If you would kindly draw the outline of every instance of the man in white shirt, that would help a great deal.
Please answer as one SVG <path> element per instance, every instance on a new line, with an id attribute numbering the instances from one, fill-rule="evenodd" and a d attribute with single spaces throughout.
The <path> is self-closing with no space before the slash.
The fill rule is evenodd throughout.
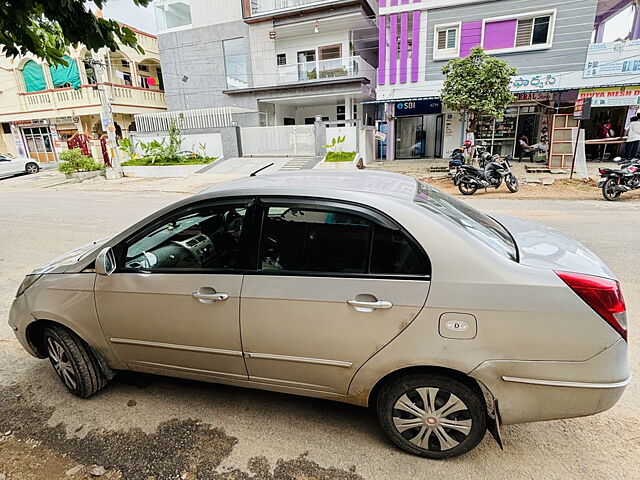
<path id="1" fill-rule="evenodd" d="M 630 120 L 629 126 L 627 128 L 627 137 L 625 147 L 625 157 L 628 159 L 632 159 L 636 157 L 640 143 L 640 122 L 637 116 L 633 116 Z"/>

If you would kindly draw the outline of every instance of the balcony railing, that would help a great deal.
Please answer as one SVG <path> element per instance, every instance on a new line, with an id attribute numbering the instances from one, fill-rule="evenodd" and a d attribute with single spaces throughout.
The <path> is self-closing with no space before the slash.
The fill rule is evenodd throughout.
<path id="1" fill-rule="evenodd" d="M 329 3 L 336 0 L 251 0 L 251 15 L 260 15 L 278 11 L 296 8 L 309 5 L 318 4 Z"/>
<path id="2" fill-rule="evenodd" d="M 60 89 L 20 94 L 23 111 L 38 110 L 53 110 L 101 104 L 98 91 L 93 89 L 93 86 L 82 86 L 79 90 L 67 89 Z M 113 104 L 131 106 L 164 108 L 166 106 L 164 92 L 157 90 L 113 85 L 112 87 L 107 84 L 106 88 L 112 98 Z"/>
<path id="3" fill-rule="evenodd" d="M 314 80 L 345 77 L 368 76 L 366 73 L 368 64 L 359 56 L 341 58 L 298 63 L 278 66 L 278 83 L 283 84 L 313 81 Z"/>

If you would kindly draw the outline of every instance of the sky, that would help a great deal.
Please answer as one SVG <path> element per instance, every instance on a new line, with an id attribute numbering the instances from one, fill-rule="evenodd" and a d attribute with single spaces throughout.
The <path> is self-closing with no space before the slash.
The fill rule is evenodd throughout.
<path id="1" fill-rule="evenodd" d="M 152 5 L 146 8 L 138 7 L 134 4 L 132 0 L 108 0 L 103 12 L 105 17 L 114 19 L 132 26 L 146 32 L 155 34 L 157 30 L 155 22 L 155 16 Z M 604 41 L 612 41 L 625 36 L 630 30 L 633 17 L 632 7 L 628 7 L 615 16 L 606 24 L 604 36 Z M 240 1 L 238 0 L 223 0 L 226 1 Z M 94 4 L 91 8 L 95 9 Z"/>
<path id="2" fill-rule="evenodd" d="M 108 0 L 102 12 L 106 18 L 111 18 L 127 24 L 145 32 L 155 34 L 157 31 L 155 20 L 155 15 L 152 4 L 145 8 L 136 6 L 132 0 Z M 89 2 L 92 10 L 96 8 L 92 2 Z"/>

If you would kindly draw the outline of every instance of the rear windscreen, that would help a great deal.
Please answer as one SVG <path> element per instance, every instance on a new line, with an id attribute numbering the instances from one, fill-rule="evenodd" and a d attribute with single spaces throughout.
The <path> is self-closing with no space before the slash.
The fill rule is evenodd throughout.
<path id="1" fill-rule="evenodd" d="M 415 203 L 428 210 L 445 218 L 454 224 L 462 228 L 470 234 L 487 245 L 500 254 L 515 261 L 518 257 L 517 246 L 508 231 L 498 222 L 465 203 L 421 181 L 417 181 L 417 191 L 414 199 Z"/>

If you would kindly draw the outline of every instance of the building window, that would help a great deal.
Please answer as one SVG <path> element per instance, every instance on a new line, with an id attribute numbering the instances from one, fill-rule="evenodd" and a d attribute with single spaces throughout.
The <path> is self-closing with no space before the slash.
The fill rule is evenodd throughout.
<path id="1" fill-rule="evenodd" d="M 282 53 L 283 54 L 277 54 L 276 58 L 277 60 L 277 64 L 278 66 L 282 66 L 287 64 L 286 54 Z"/>
<path id="2" fill-rule="evenodd" d="M 549 15 L 539 17 L 518 19 L 515 46 L 518 47 L 524 47 L 534 45 L 546 44 L 549 43 L 549 37 L 551 18 Z"/>
<path id="3" fill-rule="evenodd" d="M 61 64 L 49 66 L 52 83 L 54 88 L 61 88 L 72 87 L 75 89 L 79 89 L 81 82 L 77 61 L 66 55 L 62 59 L 67 63 L 67 67 Z"/>
<path id="4" fill-rule="evenodd" d="M 183 27 L 190 26 L 192 22 L 191 15 L 190 4 L 189 0 L 155 0 L 154 4 L 156 16 L 156 23 L 159 30 L 165 30 Z"/>
<path id="5" fill-rule="evenodd" d="M 513 51 L 547 48 L 551 45 L 555 18 L 555 11 L 528 13 L 513 17 L 505 17 L 485 19 L 483 31 L 483 46 L 487 51 L 497 50 L 501 53 Z"/>
<path id="6" fill-rule="evenodd" d="M 459 40 L 459 24 L 449 25 L 436 26 L 435 32 L 434 49 L 434 58 L 453 57 L 458 55 Z"/>
<path id="7" fill-rule="evenodd" d="M 223 45 L 225 64 L 227 83 L 227 87 L 230 89 L 244 88 L 248 87 L 248 79 L 246 61 L 246 55 L 245 40 L 242 38 L 223 40 Z"/>

